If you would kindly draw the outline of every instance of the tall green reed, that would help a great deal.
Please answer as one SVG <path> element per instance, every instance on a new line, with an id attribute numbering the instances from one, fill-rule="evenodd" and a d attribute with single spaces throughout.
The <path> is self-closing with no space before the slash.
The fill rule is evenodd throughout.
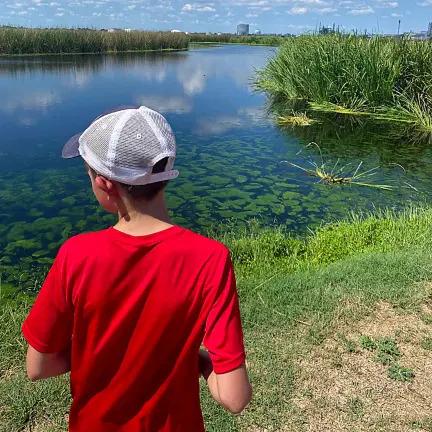
<path id="1" fill-rule="evenodd" d="M 34 29 L 5 27 L 0 29 L 0 54 L 12 54 L 16 55 L 27 54 L 95 53 L 129 51 L 161 50 L 168 49 L 187 49 L 189 42 L 188 35 L 181 33 L 133 31 L 129 32 L 121 31 L 112 33 L 103 31 L 91 30 L 57 29 Z"/>
<path id="2" fill-rule="evenodd" d="M 289 106 L 293 101 L 300 100 L 315 104 L 315 106 L 332 104 L 337 107 L 354 111 L 382 111 L 386 109 L 402 108 L 402 114 L 409 112 L 410 118 L 425 124 L 424 115 L 431 116 L 432 86 L 432 42 L 378 37 L 369 38 L 350 35 L 332 35 L 327 37 L 317 36 L 305 36 L 286 40 L 277 54 L 258 75 L 256 84 L 258 88 L 265 91 L 275 99 L 283 101 Z M 418 116 L 421 111 L 423 119 Z"/>

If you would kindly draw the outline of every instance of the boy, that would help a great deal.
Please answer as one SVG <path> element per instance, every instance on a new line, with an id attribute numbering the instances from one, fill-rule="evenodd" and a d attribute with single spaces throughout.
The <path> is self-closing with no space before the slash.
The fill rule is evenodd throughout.
<path id="1" fill-rule="evenodd" d="M 69 430 L 73 432 L 199 432 L 204 430 L 199 400 L 199 377 L 201 373 L 207 381 L 211 394 L 220 404 L 233 413 L 240 413 L 251 400 L 251 389 L 245 367 L 245 356 L 234 274 L 228 250 L 222 245 L 171 223 L 165 206 L 164 189 L 168 181 L 179 175 L 173 168 L 176 152 L 175 138 L 169 125 L 162 115 L 145 107 L 115 111 L 97 118 L 83 133 L 70 139 L 63 149 L 63 157 L 68 158 L 80 156 L 84 159 L 95 196 L 105 210 L 118 215 L 118 223 L 110 229 L 74 236 L 61 247 L 39 295 L 21 330 L 28 343 L 27 374 L 32 381 L 70 372 L 71 391 L 73 399 L 69 419 Z M 208 351 L 199 350 L 202 343 Z"/>

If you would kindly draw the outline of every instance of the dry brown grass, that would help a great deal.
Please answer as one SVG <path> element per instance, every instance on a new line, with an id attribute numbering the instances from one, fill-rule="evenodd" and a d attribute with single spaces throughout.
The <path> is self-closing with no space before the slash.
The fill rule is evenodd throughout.
<path id="1" fill-rule="evenodd" d="M 403 313 L 382 302 L 373 314 L 352 326 L 345 325 L 307 356 L 298 361 L 297 365 L 299 372 L 293 404 L 299 415 L 292 418 L 283 430 L 288 431 L 306 431 L 365 432 L 386 431 L 391 432 L 432 431 L 432 352 L 420 347 L 424 337 L 432 335 L 432 323 L 420 317 L 432 317 L 432 308 L 424 305 L 421 313 Z M 415 377 L 412 383 L 393 381 L 387 374 L 387 368 L 374 360 L 374 353 L 361 348 L 358 342 L 361 335 L 366 335 L 375 338 L 391 337 L 395 339 L 402 354 L 400 364 L 414 370 Z M 346 341 L 356 342 L 356 352 L 348 352 Z"/>

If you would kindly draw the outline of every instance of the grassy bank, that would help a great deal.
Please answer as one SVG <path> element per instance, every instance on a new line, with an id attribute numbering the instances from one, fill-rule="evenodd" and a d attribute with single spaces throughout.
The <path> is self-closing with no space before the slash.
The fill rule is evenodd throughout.
<path id="1" fill-rule="evenodd" d="M 432 209 L 409 210 L 401 215 L 390 213 L 351 218 L 347 221 L 326 225 L 305 237 L 295 238 L 281 228 L 261 229 L 253 225 L 241 232 L 214 232 L 231 247 L 238 279 L 251 374 L 255 389 L 255 400 L 241 417 L 232 418 L 216 407 L 204 390 L 203 397 L 208 431 L 302 431 L 317 430 L 313 423 L 324 416 L 339 426 L 331 430 L 356 430 L 379 431 L 426 430 L 419 427 L 428 423 L 428 410 L 417 408 L 401 419 L 390 409 L 376 419 L 368 406 L 380 406 L 394 393 L 409 399 L 411 387 L 423 382 L 423 354 L 428 353 L 428 337 L 432 336 L 432 313 L 423 306 L 429 302 L 431 291 L 427 282 L 432 280 Z M 9 432 L 26 430 L 63 431 L 68 402 L 67 386 L 63 378 L 33 385 L 25 379 L 23 369 L 24 345 L 19 334 L 19 326 L 32 301 L 25 296 L 13 297 L 3 288 L 0 315 L 0 430 Z M 375 394 L 372 387 L 366 393 L 357 393 L 354 385 L 342 403 L 335 395 L 323 394 L 319 379 L 315 382 L 309 381 L 325 367 L 329 369 L 325 379 L 328 389 L 339 385 L 342 378 L 370 380 L 383 383 L 383 390 Z M 415 334 L 380 324 L 383 334 L 372 331 L 370 322 L 382 302 L 397 316 L 390 319 L 401 324 L 409 317 L 417 322 Z M 363 362 L 367 371 L 362 379 L 362 371 L 348 368 L 358 362 Z M 378 340 L 375 348 L 366 344 L 367 337 Z M 423 387 L 417 390 L 426 400 L 429 396 Z M 314 358 L 316 364 L 302 364 Z M 412 352 L 420 353 L 414 362 Z M 392 342 L 380 342 L 382 336 Z M 333 362 L 322 365 L 328 357 Z M 375 356 L 386 362 L 375 361 Z"/>
<path id="2" fill-rule="evenodd" d="M 0 27 L 0 55 L 62 54 L 123 52 L 134 51 L 182 50 L 188 48 L 190 42 L 201 43 L 227 43 L 276 46 L 283 42 L 284 37 L 262 35 L 250 36 L 238 36 L 230 34 L 216 35 L 209 35 L 197 33 L 187 35 L 183 33 L 136 31 L 127 32 L 123 31 L 112 32 L 82 29 L 37 29 L 6 27 Z"/>
<path id="3" fill-rule="evenodd" d="M 280 36 L 262 35 L 253 35 L 239 36 L 231 34 L 211 35 L 203 33 L 189 33 L 190 42 L 195 43 L 215 43 L 236 44 L 257 45 L 274 46 L 278 46 L 282 44 L 285 38 Z"/>
<path id="4" fill-rule="evenodd" d="M 185 34 L 181 33 L 136 31 L 128 32 L 110 32 L 90 30 L 56 29 L 42 29 L 8 28 L 0 28 L 0 55 L 50 54 L 81 53 L 96 53 L 157 50 L 179 50 L 188 48 L 189 40 Z"/>
<path id="5" fill-rule="evenodd" d="M 432 42 L 378 37 L 368 38 L 340 35 L 325 36 L 309 36 L 287 39 L 281 47 L 278 53 L 259 74 L 257 80 L 257 87 L 267 92 L 275 100 L 284 102 L 288 108 L 300 100 L 309 104 L 308 108 L 314 110 L 330 111 L 349 114 L 366 113 L 388 119 L 410 121 L 427 130 L 432 131 Z"/>

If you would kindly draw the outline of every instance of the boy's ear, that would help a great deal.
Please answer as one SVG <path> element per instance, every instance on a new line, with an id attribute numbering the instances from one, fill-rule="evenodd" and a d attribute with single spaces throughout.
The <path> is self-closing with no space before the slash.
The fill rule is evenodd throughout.
<path id="1" fill-rule="evenodd" d="M 115 185 L 112 181 L 107 179 L 102 176 L 96 176 L 95 181 L 96 186 L 102 190 L 109 195 L 115 195 L 117 194 L 117 190 Z"/>

